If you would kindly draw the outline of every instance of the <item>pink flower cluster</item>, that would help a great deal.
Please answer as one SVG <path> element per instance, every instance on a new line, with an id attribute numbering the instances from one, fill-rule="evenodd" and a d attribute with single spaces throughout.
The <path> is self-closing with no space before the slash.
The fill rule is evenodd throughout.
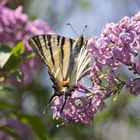
<path id="1" fill-rule="evenodd" d="M 30 52 L 29 53 L 32 51 L 27 42 L 28 42 L 29 38 L 33 36 L 34 35 L 49 33 L 53 33 L 52 31 L 47 24 L 47 23 L 42 20 L 37 20 L 31 21 L 28 16 L 24 13 L 22 11 L 22 6 L 18 6 L 15 10 L 10 9 L 6 7 L 5 6 L 6 2 L 8 2 L 11 0 L 3 0 L 0 4 L 0 43 L 3 44 L 7 44 L 13 47 L 19 42 L 22 41 L 25 43 L 26 47 L 26 52 Z M 37 71 L 38 70 L 42 68 L 42 66 L 39 61 L 34 59 L 35 60 L 31 60 L 25 63 L 21 66 L 21 71 L 23 72 L 24 76 L 24 83 L 27 84 L 31 83 L 33 78 Z M 17 82 L 15 78 L 13 78 L 9 80 L 13 82 L 11 83 L 17 83 Z"/>
<path id="2" fill-rule="evenodd" d="M 107 25 L 105 29 L 103 29 L 102 33 L 100 38 L 94 39 L 96 38 L 90 38 L 89 41 L 88 47 L 94 62 L 94 64 L 91 73 L 91 77 L 93 81 L 104 89 L 105 88 L 101 86 L 103 78 L 106 82 L 107 86 L 106 88 L 113 89 L 115 90 L 114 94 L 120 89 L 124 86 L 129 89 L 132 89 L 132 84 L 134 89 L 138 86 L 139 81 L 140 69 L 140 56 L 139 58 L 140 52 L 140 11 L 138 14 L 131 18 L 127 17 L 125 17 L 120 21 L 117 23 L 112 23 Z M 138 80 L 132 79 L 126 79 L 126 82 L 121 80 L 119 77 L 120 75 L 117 74 L 117 70 L 121 67 L 125 67 L 124 66 L 132 73 L 133 73 L 139 77 L 135 78 Z M 130 90 L 130 94 L 136 95 L 135 90 Z M 140 92 L 137 88 L 137 96 Z M 101 73 L 102 74 L 102 78 L 100 78 Z"/>
<path id="3" fill-rule="evenodd" d="M 16 44 L 21 41 L 24 41 L 28 47 L 27 41 L 30 40 L 28 39 L 34 35 L 46 33 L 53 33 L 47 24 L 47 23 L 42 20 L 37 20 L 31 21 L 28 16 L 24 13 L 22 11 L 22 6 L 18 6 L 15 10 L 10 9 L 2 5 L 2 1 L 0 4 L 0 39 L 1 44 L 2 43 L 12 43 Z M 27 48 L 30 49 L 30 48 L 31 47 Z M 4 1 L 6 0 L 2 0 Z"/>
<path id="4" fill-rule="evenodd" d="M 63 102 L 63 97 L 57 98 L 54 103 L 56 104 L 54 105 L 56 106 L 52 107 L 54 111 L 53 117 L 55 118 L 59 118 L 60 116 L 67 121 L 65 122 L 68 123 L 78 123 L 91 124 L 94 116 L 96 114 L 97 110 L 97 109 L 101 111 L 101 110 L 105 108 L 105 104 L 102 99 L 101 100 L 100 94 L 98 94 L 93 97 L 94 96 L 85 97 L 83 96 L 79 97 L 78 95 L 73 97 L 69 97 L 67 101 L 63 111 L 61 115 L 60 112 Z"/>
<path id="5" fill-rule="evenodd" d="M 98 110 L 101 111 L 106 107 L 104 100 L 114 95 L 118 95 L 121 91 L 124 86 L 129 90 L 132 95 L 139 95 L 140 93 L 140 54 L 140 12 L 132 18 L 125 17 L 117 23 L 113 23 L 107 24 L 105 28 L 102 31 L 101 37 L 98 38 L 92 37 L 88 40 L 88 48 L 93 62 L 92 69 L 90 73 L 89 78 L 92 84 L 91 88 L 84 87 L 80 85 L 77 90 L 82 92 L 82 95 L 74 92 L 71 97 L 68 98 L 66 105 L 62 114 L 59 113 L 63 103 L 63 97 L 58 98 L 55 100 L 55 104 L 53 108 L 54 110 L 54 118 L 58 118 L 61 117 L 65 119 L 67 123 L 79 123 L 90 124 Z M 132 78 L 124 80 L 126 81 L 121 80 L 121 76 L 118 70 L 125 65 L 129 72 L 137 76 L 137 78 Z"/>

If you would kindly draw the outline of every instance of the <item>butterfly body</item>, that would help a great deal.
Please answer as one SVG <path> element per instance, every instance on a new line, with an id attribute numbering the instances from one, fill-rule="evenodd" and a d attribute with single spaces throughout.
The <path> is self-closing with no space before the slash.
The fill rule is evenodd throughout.
<path id="1" fill-rule="evenodd" d="M 64 95 L 65 99 L 61 111 L 62 112 L 68 96 L 71 96 L 72 91 L 74 91 L 77 86 L 77 82 L 88 72 L 89 72 L 89 68 L 90 58 L 86 47 L 87 43 L 88 42 L 84 40 L 84 38 L 82 34 L 76 41 L 72 39 L 57 35 L 39 35 L 32 37 L 29 41 L 30 45 L 39 57 L 48 68 L 48 72 L 53 83 L 54 93 L 51 98 L 49 104 L 55 96 L 60 96 Z"/>

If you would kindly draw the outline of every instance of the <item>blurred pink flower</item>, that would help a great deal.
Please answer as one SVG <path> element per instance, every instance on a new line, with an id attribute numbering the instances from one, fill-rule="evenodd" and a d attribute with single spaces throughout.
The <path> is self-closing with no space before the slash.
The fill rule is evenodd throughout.
<path id="1" fill-rule="evenodd" d="M 28 39 L 34 35 L 43 34 L 48 34 L 53 33 L 53 32 L 45 21 L 41 20 L 37 20 L 31 21 L 28 16 L 28 15 L 22 12 L 22 6 L 18 6 L 15 10 L 10 9 L 4 6 L 5 3 L 10 1 L 3 0 L 0 4 L 0 42 L 3 44 L 7 44 L 11 46 L 11 47 L 15 46 L 18 42 L 22 41 L 25 43 L 26 47 L 26 52 L 31 53 L 32 51 L 31 47 L 29 47 L 28 43 Z M 28 84 L 31 83 L 34 77 L 34 76 L 37 72 L 39 70 L 43 68 L 39 61 L 36 59 L 32 60 L 30 60 L 22 65 L 21 68 L 22 73 L 23 71 L 24 77 L 24 84 Z M 15 78 L 10 79 L 10 81 L 14 84 L 18 83 Z"/>
<path id="2" fill-rule="evenodd" d="M 32 131 L 31 128 L 26 125 L 18 120 L 10 119 L 5 118 L 1 113 L 0 115 L 0 127 L 8 126 L 14 129 L 17 134 L 19 135 L 22 140 L 30 140 L 30 135 Z M 1 131 L 0 134 L 0 140 L 7 140 L 11 139 L 10 135 L 8 135 L 8 133 L 3 132 L 5 131 Z"/>
<path id="3" fill-rule="evenodd" d="M 129 79 L 126 81 L 126 87 L 130 92 L 132 95 L 136 96 L 140 94 L 140 79 L 136 79 L 133 78 Z"/>

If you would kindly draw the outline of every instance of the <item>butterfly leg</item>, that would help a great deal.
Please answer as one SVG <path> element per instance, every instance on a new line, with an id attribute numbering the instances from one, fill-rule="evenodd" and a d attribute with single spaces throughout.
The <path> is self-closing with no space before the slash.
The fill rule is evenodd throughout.
<path id="1" fill-rule="evenodd" d="M 61 109 L 60 114 L 62 113 L 65 106 L 66 102 L 68 96 L 65 96 L 64 101 L 64 102 Z"/>
<path id="2" fill-rule="evenodd" d="M 58 92 L 60 90 L 58 88 L 55 84 L 51 87 L 54 89 L 54 93 L 51 97 L 49 101 L 48 105 L 51 103 L 54 98 L 54 97 L 58 96 L 59 98 L 62 94 Z M 51 79 L 52 80 L 53 82 L 53 79 Z M 55 82 L 56 81 L 54 81 L 54 82 Z"/>
<path id="3" fill-rule="evenodd" d="M 59 97 L 63 94 L 55 93 L 51 96 L 51 97 L 48 104 L 46 105 L 44 109 L 43 114 L 45 114 L 46 110 L 47 109 L 54 98 L 54 97 L 58 96 Z"/>
<path id="4" fill-rule="evenodd" d="M 54 98 L 54 97 L 58 96 L 59 97 L 62 95 L 58 93 L 54 93 L 51 97 L 49 101 L 48 105 L 51 103 Z"/>
<path id="5" fill-rule="evenodd" d="M 62 113 L 66 103 L 68 96 L 71 96 L 71 92 L 65 92 L 64 95 L 65 95 L 64 98 L 64 102 L 61 109 L 60 114 Z"/>

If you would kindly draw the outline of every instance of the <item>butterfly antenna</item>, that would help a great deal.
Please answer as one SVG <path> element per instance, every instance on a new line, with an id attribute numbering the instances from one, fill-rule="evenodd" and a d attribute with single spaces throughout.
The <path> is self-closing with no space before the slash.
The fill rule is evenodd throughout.
<path id="1" fill-rule="evenodd" d="M 82 35 L 85 30 L 86 30 L 87 26 L 88 25 L 85 25 L 81 33 Z"/>
<path id="2" fill-rule="evenodd" d="M 74 29 L 72 25 L 70 24 L 72 23 L 67 23 L 67 25 L 69 25 L 74 33 L 79 37 L 79 36 L 75 30 Z"/>

